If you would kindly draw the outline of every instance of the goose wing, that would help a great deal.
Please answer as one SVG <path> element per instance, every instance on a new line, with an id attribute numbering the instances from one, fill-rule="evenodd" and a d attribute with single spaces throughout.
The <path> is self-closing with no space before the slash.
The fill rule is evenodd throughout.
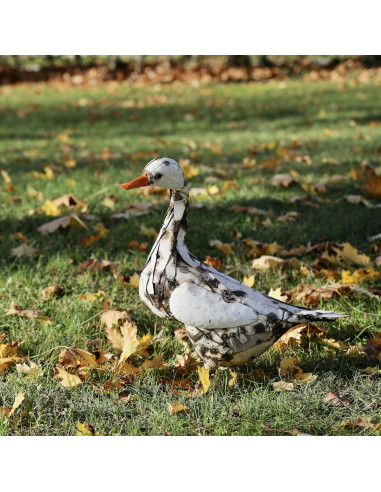
<path id="1" fill-rule="evenodd" d="M 258 313 L 251 307 L 225 297 L 219 293 L 211 291 L 193 282 L 184 282 L 173 291 L 170 300 L 170 309 L 173 316 L 185 325 L 208 329 L 229 328 L 251 324 L 256 320 Z"/>

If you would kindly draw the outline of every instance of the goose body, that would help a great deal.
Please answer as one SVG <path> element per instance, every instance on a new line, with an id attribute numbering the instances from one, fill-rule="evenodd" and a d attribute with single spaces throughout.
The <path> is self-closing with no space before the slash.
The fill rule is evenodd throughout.
<path id="1" fill-rule="evenodd" d="M 171 190 L 170 203 L 160 231 L 150 253 L 140 278 L 139 292 L 142 302 L 155 314 L 165 319 L 176 320 L 184 324 L 194 348 L 207 368 L 213 369 L 221 365 L 229 366 L 242 365 L 262 354 L 289 329 L 297 324 L 321 320 L 330 320 L 347 315 L 326 311 L 306 309 L 273 299 L 220 272 L 194 257 L 188 250 L 184 242 L 187 228 L 189 196 L 187 185 L 180 167 L 174 160 L 167 158 L 158 158 L 147 164 L 141 177 L 121 186 L 124 190 L 151 185 L 165 187 Z"/>

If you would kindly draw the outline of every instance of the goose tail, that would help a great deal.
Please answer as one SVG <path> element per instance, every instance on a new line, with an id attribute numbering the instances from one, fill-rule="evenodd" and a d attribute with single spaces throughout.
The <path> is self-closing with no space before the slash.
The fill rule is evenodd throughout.
<path id="1" fill-rule="evenodd" d="M 344 318 L 349 315 L 341 313 L 337 313 L 333 311 L 317 310 L 305 309 L 301 309 L 292 315 L 293 321 L 300 323 L 307 323 L 317 321 L 333 321 L 338 318 Z"/>

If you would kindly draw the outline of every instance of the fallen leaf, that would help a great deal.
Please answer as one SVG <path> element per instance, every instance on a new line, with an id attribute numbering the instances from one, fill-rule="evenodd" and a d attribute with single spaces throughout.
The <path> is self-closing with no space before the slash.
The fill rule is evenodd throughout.
<path id="1" fill-rule="evenodd" d="M 40 254 L 41 254 L 39 250 L 32 247 L 26 244 L 23 244 L 15 248 L 11 249 L 9 257 L 25 257 L 36 256 Z"/>
<path id="2" fill-rule="evenodd" d="M 367 193 L 371 196 L 377 197 L 381 197 L 381 177 L 374 174 L 364 183 L 364 187 Z"/>
<path id="3" fill-rule="evenodd" d="M 11 235 L 14 239 L 17 239 L 22 241 L 26 243 L 29 243 L 30 241 L 23 233 L 19 232 L 16 233 Z"/>
<path id="4" fill-rule="evenodd" d="M 97 364 L 95 356 L 89 352 L 82 349 L 77 348 L 73 347 L 67 347 L 61 350 L 59 357 L 59 364 L 64 366 L 75 367 L 79 366 L 84 367 L 93 367 L 97 366 Z"/>
<path id="5" fill-rule="evenodd" d="M 236 386 L 237 382 L 237 373 L 229 369 L 229 372 L 231 376 L 231 378 L 228 383 L 228 387 L 230 388 L 234 388 Z"/>
<path id="6" fill-rule="evenodd" d="M 54 202 L 50 200 L 46 200 L 44 205 L 42 207 L 41 205 L 41 210 L 45 215 L 53 217 L 56 217 L 62 214 L 62 212 L 58 205 L 54 203 Z"/>
<path id="7" fill-rule="evenodd" d="M 56 297 L 62 297 L 64 294 L 64 290 L 61 286 L 52 285 L 45 288 L 40 291 L 41 296 L 45 299 Z"/>
<path id="8" fill-rule="evenodd" d="M 106 325 L 107 328 L 111 328 L 115 325 L 119 325 L 121 320 L 122 321 L 129 318 L 129 313 L 126 311 L 108 310 L 101 314 L 100 323 Z M 109 338 L 112 344 L 117 348 L 121 350 L 123 345 L 121 339 L 119 338 L 113 340 Z M 120 346 L 117 345 L 119 340 L 121 342 Z"/>
<path id="9" fill-rule="evenodd" d="M 233 210 L 240 213 L 246 213 L 252 215 L 259 215 L 264 216 L 268 215 L 268 212 L 264 210 L 253 207 L 243 206 L 238 205 L 234 205 L 230 208 Z"/>
<path id="10" fill-rule="evenodd" d="M 11 303 L 11 307 L 10 309 L 6 309 L 5 312 L 6 316 L 8 316 L 16 314 L 20 316 L 21 317 L 26 317 L 34 319 L 39 318 L 43 318 L 45 317 L 43 311 L 37 310 L 24 309 L 20 306 L 13 302 Z"/>
<path id="11" fill-rule="evenodd" d="M 7 419 L 9 419 L 16 409 L 20 406 L 23 401 L 25 397 L 25 393 L 21 392 L 16 395 L 16 396 L 12 407 L 7 417 Z"/>
<path id="12" fill-rule="evenodd" d="M 337 394 L 333 392 L 329 392 L 323 399 L 323 403 L 335 405 L 341 405 L 348 406 L 349 404 L 349 400 L 341 397 Z"/>
<path id="13" fill-rule="evenodd" d="M 351 264 L 357 264 L 362 266 L 366 266 L 370 263 L 370 258 L 365 255 L 358 254 L 358 250 L 352 246 L 348 243 L 343 243 L 343 249 L 333 247 L 333 249 L 336 253 L 339 259 Z"/>
<path id="14" fill-rule="evenodd" d="M 210 240 L 209 242 L 210 246 L 215 247 L 221 251 L 226 255 L 232 255 L 233 253 L 233 245 L 231 244 L 223 243 L 219 240 Z"/>
<path id="15" fill-rule="evenodd" d="M 325 329 L 319 327 L 316 325 L 310 323 L 308 324 L 301 324 L 294 327 L 287 331 L 272 347 L 275 350 L 282 350 L 289 345 L 292 347 L 296 347 L 302 344 L 304 340 L 307 341 L 311 340 L 313 338 L 319 338 L 326 335 Z"/>
<path id="16" fill-rule="evenodd" d="M 56 366 L 54 370 L 55 374 L 55 376 L 63 387 L 68 388 L 74 388 L 82 384 L 82 380 L 79 376 L 75 374 L 71 374 L 62 368 L 58 366 Z"/>
<path id="17" fill-rule="evenodd" d="M 210 386 L 210 376 L 209 369 L 205 369 L 203 366 L 199 366 L 198 369 L 199 377 L 205 394 L 207 394 L 209 390 Z"/>
<path id="18" fill-rule="evenodd" d="M 185 406 L 181 403 L 177 401 L 176 401 L 172 403 L 167 403 L 168 409 L 171 416 L 180 413 L 184 413 L 189 414 L 190 412 L 190 410 Z"/>
<path id="19" fill-rule="evenodd" d="M 213 257 L 207 256 L 205 260 L 205 264 L 211 266 L 217 270 L 219 270 L 220 269 L 222 265 L 222 261 L 219 259 L 215 257 Z"/>
<path id="20" fill-rule="evenodd" d="M 86 224 L 75 214 L 70 214 L 70 215 L 59 218 L 44 224 L 38 227 L 37 231 L 44 235 L 55 231 L 60 228 L 67 229 L 65 228 L 72 227 L 83 228 L 87 229 Z"/>
<path id="21" fill-rule="evenodd" d="M 98 273 L 104 270 L 110 270 L 114 272 L 115 272 L 116 268 L 116 264 L 112 263 L 111 261 L 105 260 L 91 259 L 89 259 L 79 265 L 78 267 L 78 271 L 81 272 L 87 270 Z"/>
<path id="22" fill-rule="evenodd" d="M 272 382 L 271 384 L 275 392 L 276 391 L 278 392 L 283 391 L 290 391 L 294 390 L 294 384 L 291 382 L 281 381 L 277 381 L 279 382 Z"/>
<path id="23" fill-rule="evenodd" d="M 364 352 L 370 357 L 375 359 L 379 361 L 380 364 L 381 362 L 381 332 L 377 332 L 379 333 L 375 333 L 375 337 L 367 339 L 366 343 L 363 347 Z"/>
<path id="24" fill-rule="evenodd" d="M 20 374 L 24 374 L 28 380 L 31 379 L 35 379 L 39 378 L 42 374 L 42 370 L 41 366 L 36 365 L 34 362 L 30 362 L 30 365 L 29 365 L 25 363 L 20 364 L 16 364 L 16 368 L 18 373 Z"/>
<path id="25" fill-rule="evenodd" d="M 254 286 L 255 280 L 255 275 L 253 275 L 248 277 L 244 276 L 243 280 L 243 284 L 244 284 L 251 288 Z"/>
<path id="26" fill-rule="evenodd" d="M 277 221 L 279 222 L 286 223 L 291 223 L 296 222 L 299 218 L 299 213 L 297 212 L 291 211 L 277 217 Z"/>
<path id="27" fill-rule="evenodd" d="M 284 260 L 280 258 L 274 256 L 266 255 L 262 255 L 262 256 L 258 258 L 253 260 L 252 264 L 252 268 L 256 269 L 257 270 L 266 270 L 270 268 L 278 265 L 284 263 Z"/>
<path id="28" fill-rule="evenodd" d="M 352 274 L 350 271 L 342 270 L 342 274 L 341 283 L 346 284 L 352 284 L 352 283 L 356 284 L 361 283 L 365 281 L 373 280 L 381 277 L 381 273 L 371 268 L 367 269 L 361 269 L 355 270 Z"/>
<path id="29" fill-rule="evenodd" d="M 282 302 L 287 302 L 287 295 L 281 295 L 281 289 L 279 286 L 278 288 L 274 290 L 271 288 L 267 295 L 272 298 L 273 298 Z"/>
<path id="30" fill-rule="evenodd" d="M 9 175 L 6 170 L 1 169 L 0 172 L 0 173 L 4 180 L 6 184 L 11 184 L 12 181 Z"/>
<path id="31" fill-rule="evenodd" d="M 111 305 L 112 303 L 112 299 L 106 295 L 104 291 L 100 290 L 97 291 L 99 292 L 93 293 L 88 293 L 80 295 L 79 298 L 83 301 L 92 302 L 96 302 L 100 301 L 107 304 L 107 305 Z"/>
<path id="32" fill-rule="evenodd" d="M 291 184 L 296 182 L 294 178 L 294 177 L 289 174 L 277 174 L 272 177 L 270 183 L 274 186 L 276 186 L 289 187 Z"/>
<path id="33" fill-rule="evenodd" d="M 91 425 L 86 422 L 80 423 L 82 422 L 77 422 L 76 425 L 78 432 L 77 431 L 77 436 L 99 436 L 99 432 L 94 429 Z"/>

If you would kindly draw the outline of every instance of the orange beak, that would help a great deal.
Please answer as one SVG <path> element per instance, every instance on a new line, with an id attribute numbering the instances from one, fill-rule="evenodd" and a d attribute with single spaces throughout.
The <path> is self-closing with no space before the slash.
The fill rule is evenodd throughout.
<path id="1" fill-rule="evenodd" d="M 135 179 L 129 182 L 124 184 L 120 184 L 120 187 L 125 190 L 128 190 L 141 187 L 148 186 L 149 184 L 149 177 L 148 175 L 145 171 L 142 175 Z"/>

